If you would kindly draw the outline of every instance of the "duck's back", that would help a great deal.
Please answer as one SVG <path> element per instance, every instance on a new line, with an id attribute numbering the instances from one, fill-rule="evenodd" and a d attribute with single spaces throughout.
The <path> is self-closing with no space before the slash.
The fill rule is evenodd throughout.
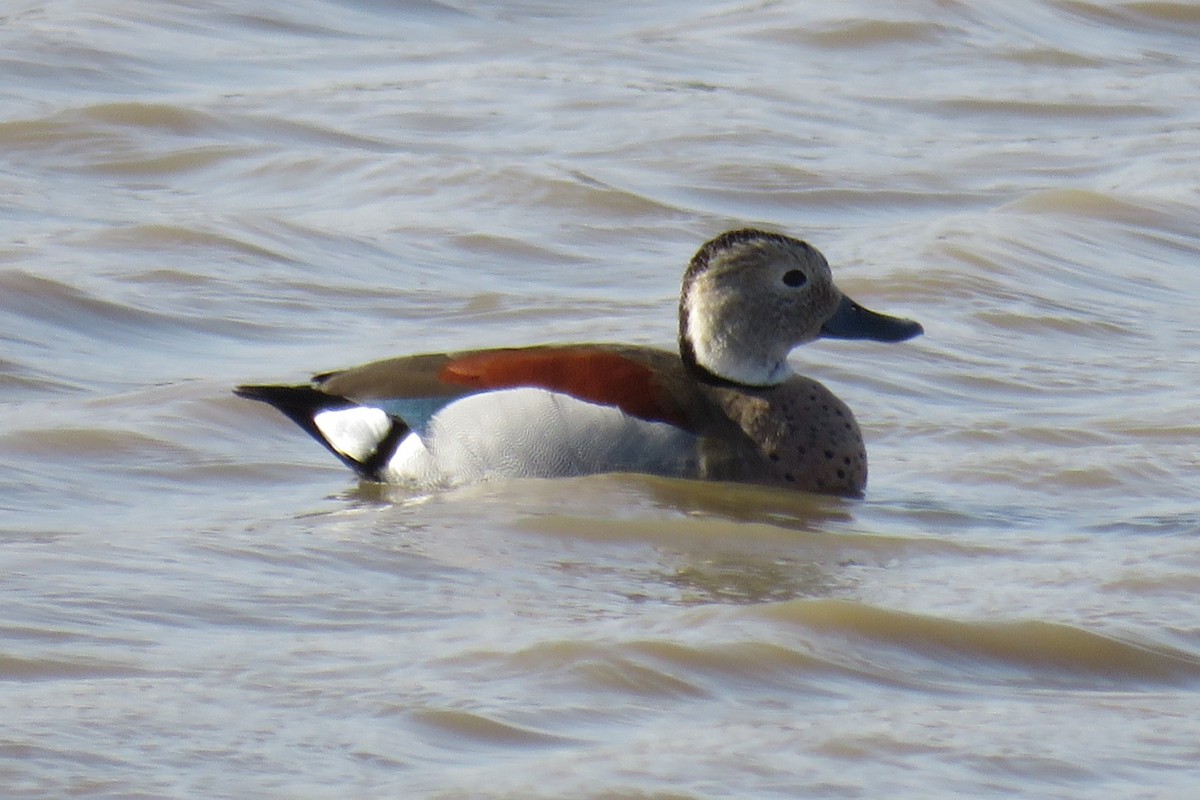
<path id="1" fill-rule="evenodd" d="M 640 472 L 680 477 L 697 477 L 698 431 L 692 402 L 701 399 L 686 379 L 679 357 L 666 351 L 637 346 L 567 345 L 488 350 L 400 357 L 315 377 L 320 390 L 381 410 L 404 423 L 415 434 L 403 440 L 378 477 L 388 481 L 430 484 L 455 484 L 500 477 L 561 477 L 609 472 Z"/>

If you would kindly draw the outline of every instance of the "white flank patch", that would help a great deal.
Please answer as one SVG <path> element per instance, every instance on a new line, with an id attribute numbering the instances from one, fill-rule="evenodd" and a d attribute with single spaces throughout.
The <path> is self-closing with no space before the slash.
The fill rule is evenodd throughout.
<path id="1" fill-rule="evenodd" d="M 626 415 L 616 408 L 598 405 L 542 389 L 520 388 L 470 395 L 450 403 L 434 416 L 425 440 L 412 433 L 402 441 L 388 464 L 388 481 L 443 485 L 464 484 L 492 478 L 537 477 L 561 477 L 609 472 L 639 472 L 679 476 L 696 474 L 696 437 L 665 423 L 651 422 Z"/>
<path id="2" fill-rule="evenodd" d="M 446 477 L 439 472 L 437 465 L 421 436 L 415 432 L 410 432 L 399 443 L 389 461 L 383 477 L 389 482 L 398 483 L 413 483 L 430 487 L 444 483 Z"/>
<path id="3" fill-rule="evenodd" d="M 377 408 L 358 406 L 344 409 L 321 411 L 313 417 L 313 422 L 329 444 L 339 453 L 358 462 L 365 462 L 374 452 L 391 427 L 391 421 L 387 413 Z"/>
<path id="4" fill-rule="evenodd" d="M 425 446 L 419 435 L 410 432 L 398 445 L 392 457 L 391 462 L 395 464 L 401 464 L 416 460 L 427 456 L 428 454 Z"/>

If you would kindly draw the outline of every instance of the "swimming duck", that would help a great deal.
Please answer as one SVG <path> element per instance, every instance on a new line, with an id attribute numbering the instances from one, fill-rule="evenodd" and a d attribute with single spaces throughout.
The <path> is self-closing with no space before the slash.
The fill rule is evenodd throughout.
<path id="1" fill-rule="evenodd" d="M 727 232 L 702 245 L 684 272 L 679 308 L 679 352 L 634 345 L 568 344 L 405 356 L 321 374 L 305 385 L 243 385 L 235 394 L 267 403 L 283 412 L 365 480 L 434 488 L 505 477 L 560 477 L 611 472 L 630 472 L 761 484 L 847 496 L 861 496 L 867 482 L 867 459 L 861 433 L 849 408 L 818 381 L 795 373 L 786 359 L 793 347 L 824 337 L 900 342 L 923 332 L 919 323 L 873 312 L 855 303 L 835 286 L 825 256 L 802 240 L 751 228 Z"/>

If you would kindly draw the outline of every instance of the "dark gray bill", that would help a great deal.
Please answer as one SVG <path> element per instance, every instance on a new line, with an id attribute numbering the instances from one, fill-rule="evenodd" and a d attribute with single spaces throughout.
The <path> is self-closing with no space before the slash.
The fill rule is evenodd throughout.
<path id="1" fill-rule="evenodd" d="M 916 321 L 889 316 L 872 311 L 861 306 L 844 294 L 834 314 L 822 325 L 821 336 L 828 338 L 855 339 L 870 339 L 883 342 L 898 342 L 906 340 L 923 333 L 923 327 Z"/>

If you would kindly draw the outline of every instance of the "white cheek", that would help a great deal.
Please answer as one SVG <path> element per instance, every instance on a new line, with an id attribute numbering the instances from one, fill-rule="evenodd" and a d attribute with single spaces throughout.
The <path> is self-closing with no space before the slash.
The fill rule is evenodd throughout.
<path id="1" fill-rule="evenodd" d="M 341 409 L 321 411 L 313 417 L 313 422 L 329 444 L 339 453 L 358 462 L 366 461 L 375 451 L 379 444 L 387 435 L 391 426 L 391 420 L 385 412 L 377 408 L 359 406 Z"/>
<path id="2" fill-rule="evenodd" d="M 720 352 L 725 348 L 724 337 L 717 320 L 717 316 L 713 305 L 702 292 L 695 295 L 688 312 L 688 334 L 699 359 L 704 363 L 720 359 Z"/>
<path id="3" fill-rule="evenodd" d="M 713 374 L 733 381 L 750 385 L 773 385 L 787 379 L 792 373 L 786 359 L 789 347 L 781 340 L 778 329 L 761 320 L 756 325 L 748 324 L 744 309 L 725 309 L 708 293 L 718 291 L 710 287 L 702 287 L 708 290 L 695 292 L 691 296 L 688 311 L 687 333 L 698 363 Z"/>

